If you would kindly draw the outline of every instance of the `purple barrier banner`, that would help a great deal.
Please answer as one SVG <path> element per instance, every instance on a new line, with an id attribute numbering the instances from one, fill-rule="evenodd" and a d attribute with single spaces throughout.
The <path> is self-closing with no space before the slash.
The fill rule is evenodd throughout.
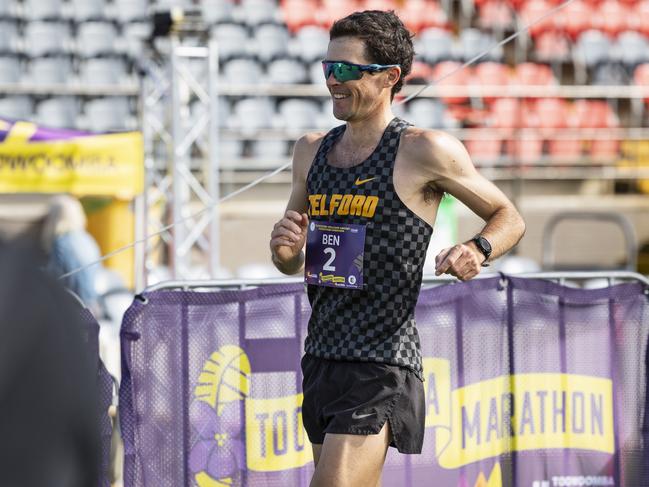
<path id="1" fill-rule="evenodd" d="M 516 487 L 649 486 L 649 431 L 648 382 L 649 298 L 640 282 L 592 290 L 572 289 L 548 281 L 508 277 L 496 277 L 422 289 L 416 314 L 422 344 L 427 410 L 424 448 L 421 455 L 402 455 L 390 449 L 384 470 L 383 486 Z M 125 448 L 125 487 L 308 486 L 313 469 L 311 448 L 302 425 L 302 396 L 300 363 L 310 308 L 302 285 L 275 285 L 240 291 L 196 291 L 160 290 L 139 296 L 126 313 L 122 327 L 122 381 L 120 393 L 120 415 Z"/>

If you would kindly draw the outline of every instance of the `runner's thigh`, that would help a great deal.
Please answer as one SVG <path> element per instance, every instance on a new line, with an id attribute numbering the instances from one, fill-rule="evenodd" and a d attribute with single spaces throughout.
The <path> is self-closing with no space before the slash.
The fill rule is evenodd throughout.
<path id="1" fill-rule="evenodd" d="M 376 485 L 379 481 L 384 463 L 390 439 L 389 423 L 386 422 L 379 434 L 371 435 L 326 434 L 312 481 L 310 487 L 356 487 L 364 485 L 371 486 Z"/>

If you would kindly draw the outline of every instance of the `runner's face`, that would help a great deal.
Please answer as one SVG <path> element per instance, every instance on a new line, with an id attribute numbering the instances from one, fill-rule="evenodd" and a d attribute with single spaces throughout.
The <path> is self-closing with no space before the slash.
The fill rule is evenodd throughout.
<path id="1" fill-rule="evenodd" d="M 361 79 L 347 81 L 343 83 L 336 80 L 332 73 L 325 81 L 333 99 L 333 113 L 338 120 L 351 121 L 362 119 L 374 112 L 380 106 L 385 96 L 389 105 L 390 89 L 385 89 L 385 77 L 389 75 L 387 70 L 372 74 L 365 72 Z M 364 41 L 355 37 L 340 37 L 330 41 L 325 59 L 335 61 L 345 61 L 357 64 L 370 64 L 374 62 L 366 57 Z"/>

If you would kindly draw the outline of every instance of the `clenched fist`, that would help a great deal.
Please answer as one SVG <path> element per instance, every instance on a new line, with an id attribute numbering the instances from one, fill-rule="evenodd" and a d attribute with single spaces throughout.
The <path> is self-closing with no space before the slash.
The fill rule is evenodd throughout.
<path id="1" fill-rule="evenodd" d="M 271 234 L 270 247 L 274 262 L 280 271 L 290 274 L 297 272 L 302 264 L 302 250 L 306 241 L 308 222 L 308 217 L 306 213 L 301 214 L 292 210 L 287 210 L 283 218 L 275 224 Z"/>
<path id="2" fill-rule="evenodd" d="M 479 274 L 481 266 L 485 259 L 484 255 L 472 244 L 458 244 L 454 246 L 443 250 L 436 256 L 436 275 L 440 275 L 446 273 L 454 276 L 463 281 L 469 280 Z"/>

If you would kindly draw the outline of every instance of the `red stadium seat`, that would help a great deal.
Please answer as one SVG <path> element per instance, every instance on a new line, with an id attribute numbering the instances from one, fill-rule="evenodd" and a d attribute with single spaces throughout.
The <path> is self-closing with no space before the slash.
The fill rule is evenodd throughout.
<path id="1" fill-rule="evenodd" d="M 543 98 L 536 101 L 536 112 L 538 116 L 538 124 L 541 130 L 549 135 L 553 134 L 556 129 L 566 127 L 566 117 L 567 105 L 565 99 L 547 98 Z"/>
<path id="2" fill-rule="evenodd" d="M 526 86 L 551 85 L 557 83 L 550 67 L 544 64 L 530 63 L 519 63 L 515 68 L 513 84 Z"/>
<path id="3" fill-rule="evenodd" d="M 484 166 L 491 165 L 498 161 L 501 155 L 503 140 L 493 133 L 495 132 L 487 128 L 477 128 L 472 130 L 471 138 L 467 138 L 464 142 L 471 157 L 477 166 Z"/>
<path id="4" fill-rule="evenodd" d="M 320 24 L 326 28 L 329 29 L 334 22 L 339 19 L 359 10 L 359 6 L 357 0 L 322 0 L 322 7 L 318 12 L 316 16 Z"/>
<path id="5" fill-rule="evenodd" d="M 611 36 L 615 36 L 628 28 L 628 19 L 632 18 L 635 14 L 617 0 L 604 0 L 599 6 L 597 10 L 598 15 L 595 16 L 592 23 L 594 28 L 602 30 Z"/>
<path id="6" fill-rule="evenodd" d="M 596 139 L 592 141 L 590 152 L 591 158 L 597 161 L 605 161 L 612 162 L 620 157 L 620 140 L 604 139 Z"/>
<path id="7" fill-rule="evenodd" d="M 522 7 L 519 13 L 521 19 L 524 26 L 528 26 L 546 14 L 552 9 L 552 5 L 545 0 L 528 0 Z M 544 32 L 555 29 L 555 16 L 551 15 L 543 20 L 535 24 L 529 29 L 530 35 L 534 37 Z"/>
<path id="8" fill-rule="evenodd" d="M 285 0 L 281 3 L 281 7 L 284 17 L 284 21 L 291 32 L 295 33 L 301 28 L 307 25 L 313 25 L 319 23 L 316 17 L 317 5 L 315 0 Z"/>
<path id="9" fill-rule="evenodd" d="M 553 139 L 548 142 L 548 154 L 556 163 L 567 162 L 572 162 L 577 161 L 582 158 L 583 144 L 583 140 L 574 138 L 576 139 Z"/>
<path id="10" fill-rule="evenodd" d="M 477 82 L 483 85 L 508 85 L 511 77 L 511 70 L 508 65 L 495 62 L 485 62 L 476 64 L 474 70 L 474 74 Z"/>
<path id="11" fill-rule="evenodd" d="M 539 99 L 536 103 L 536 112 L 538 116 L 538 124 L 542 135 L 544 139 L 548 140 L 548 147 L 549 155 L 558 162 L 571 162 L 580 159 L 582 154 L 582 147 L 583 143 L 581 139 L 559 138 L 564 132 L 560 129 L 576 126 L 576 122 L 571 115 L 571 106 L 563 99 L 549 99 Z"/>
<path id="12" fill-rule="evenodd" d="M 569 60 L 571 54 L 569 41 L 563 33 L 556 31 L 547 31 L 538 35 L 535 41 L 535 46 L 536 58 L 541 61 L 547 62 L 562 61 L 564 62 Z"/>
<path id="13" fill-rule="evenodd" d="M 511 8 L 504 0 L 487 0 L 479 9 L 478 16 L 478 20 L 480 27 L 489 29 L 500 30 L 504 30 L 510 27 L 514 21 L 513 13 Z"/>
<path id="14" fill-rule="evenodd" d="M 379 10 L 383 11 L 396 10 L 397 6 L 398 6 L 395 0 L 360 0 L 358 5 L 359 10 Z"/>
<path id="15" fill-rule="evenodd" d="M 473 83 L 482 86 L 492 86 L 496 85 L 505 86 L 509 85 L 511 78 L 511 70 L 508 65 L 494 62 L 484 62 L 476 65 L 474 71 L 474 78 Z M 491 104 L 496 99 L 493 97 L 485 97 L 484 100 L 487 104 Z"/>
<path id="16" fill-rule="evenodd" d="M 411 71 L 409 75 L 405 78 L 406 83 L 418 82 L 419 84 L 432 82 L 433 78 L 433 68 L 428 64 L 424 62 L 420 61 L 414 61 L 412 65 Z"/>
<path id="17" fill-rule="evenodd" d="M 437 1 L 431 0 L 409 0 L 401 3 L 401 7 L 397 9 L 397 13 L 409 30 L 416 33 L 423 29 L 431 27 L 448 28 L 448 17 Z"/>
<path id="18" fill-rule="evenodd" d="M 522 114 L 522 106 L 520 100 L 512 98 L 500 98 L 495 100 L 491 108 L 491 121 L 490 125 L 496 128 L 511 129 L 517 128 L 521 126 Z"/>
<path id="19" fill-rule="evenodd" d="M 618 117 L 606 101 L 594 100 L 579 100 L 574 103 L 576 122 L 579 128 L 591 128 L 602 129 L 619 127 L 620 123 Z M 590 145 L 590 154 L 592 158 L 602 160 L 609 160 L 617 157 L 619 150 L 619 141 L 607 139 L 594 139 Z"/>
<path id="20" fill-rule="evenodd" d="M 605 128 L 616 128 L 620 126 L 620 122 L 617 115 L 607 101 L 591 101 L 592 116 L 598 127 Z M 604 161 L 611 161 L 619 156 L 620 140 L 602 138 L 593 140 L 591 146 L 591 158 Z"/>
<path id="21" fill-rule="evenodd" d="M 561 10 L 555 17 L 555 22 L 556 28 L 565 32 L 574 40 L 583 32 L 591 28 L 591 20 L 594 14 L 593 7 L 583 0 L 574 0 Z"/>
<path id="22" fill-rule="evenodd" d="M 436 85 L 444 86 L 451 85 L 459 85 L 461 86 L 469 84 L 471 73 L 466 69 L 460 69 L 461 63 L 453 61 L 444 61 L 435 65 L 433 69 L 433 79 Z M 455 97 L 451 96 L 449 97 L 443 97 L 442 100 L 446 103 L 462 103 L 468 101 L 468 96 L 459 96 Z"/>
<path id="23" fill-rule="evenodd" d="M 649 18 L 649 0 L 641 0 L 634 8 L 634 16 L 638 19 L 645 19 Z M 649 23 L 645 20 L 638 23 L 636 28 L 645 35 L 649 37 Z"/>

